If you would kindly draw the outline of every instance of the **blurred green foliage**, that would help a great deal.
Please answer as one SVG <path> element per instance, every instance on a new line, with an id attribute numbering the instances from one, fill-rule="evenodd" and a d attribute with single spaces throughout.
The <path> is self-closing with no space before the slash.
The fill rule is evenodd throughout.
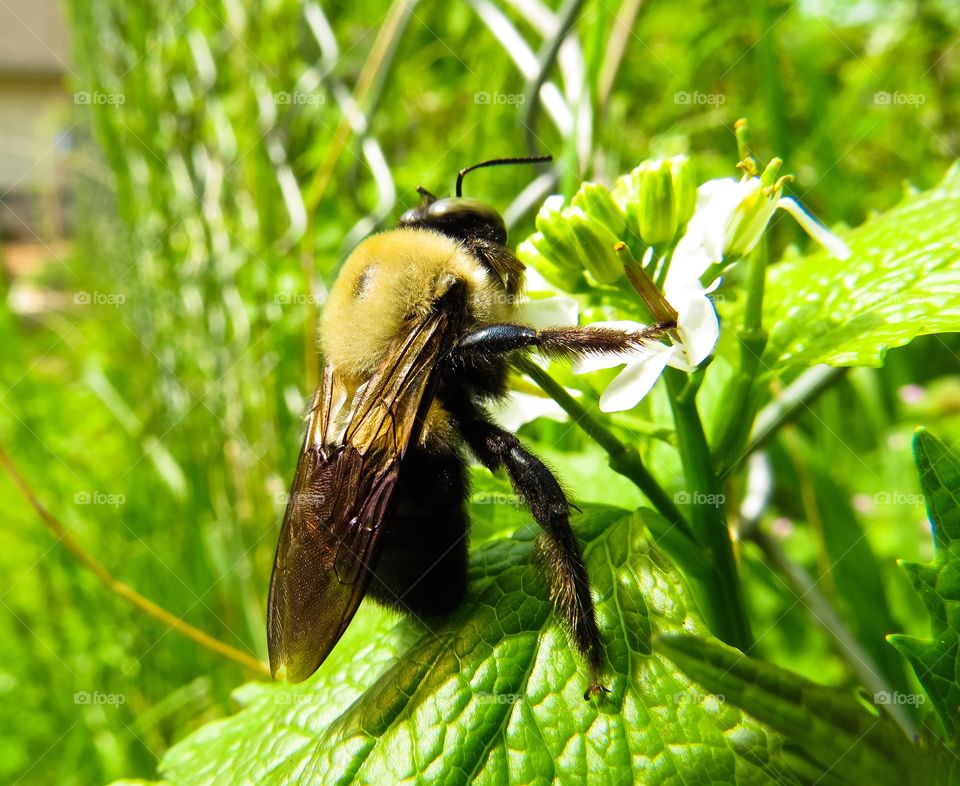
<path id="1" fill-rule="evenodd" d="M 417 184 L 445 194 L 459 168 L 484 158 L 525 153 L 530 139 L 561 163 L 558 189 L 570 194 L 583 177 L 609 181 L 648 154 L 691 153 L 702 178 L 735 174 L 734 120 L 749 116 L 758 153 L 781 156 L 797 177 L 791 191 L 827 222 L 855 224 L 900 200 L 904 181 L 924 189 L 938 181 L 958 150 L 958 12 L 952 4 L 902 2 L 586 3 L 550 77 L 564 92 L 570 115 L 558 130 L 545 107 L 536 108 L 503 31 L 513 29 L 537 52 L 555 26 L 538 3 L 326 3 L 150 3 L 74 1 L 69 3 L 77 77 L 72 88 L 125 100 L 76 106 L 76 240 L 63 264 L 47 264 L 28 283 L 67 294 L 68 306 L 25 316 L 10 308 L 9 289 L 24 282 L 4 280 L 0 326 L 0 438 L 46 505 L 120 578 L 172 612 L 234 646 L 263 658 L 266 589 L 279 515 L 301 437 L 300 414 L 317 372 L 313 329 L 326 284 L 352 242 L 417 201 Z M 0 562 L 5 581 L 0 618 L 0 781 L 91 784 L 126 775 L 153 776 L 159 755 L 189 731 L 232 710 L 229 691 L 250 675 L 135 611 L 110 594 L 51 538 L 6 476 L 0 476 L 6 535 Z M 922 608 L 894 559 L 928 560 L 931 546 L 923 508 L 907 501 L 874 505 L 880 493 L 918 494 L 907 443 L 914 425 L 923 421 L 948 441 L 960 436 L 960 394 L 954 337 L 927 337 L 889 355 L 883 370 L 859 369 L 822 397 L 770 451 L 778 479 L 773 512 L 790 556 L 821 579 L 827 596 L 841 601 L 842 585 L 827 567 L 831 549 L 814 509 L 826 476 L 837 482 L 830 491 L 856 511 L 899 632 L 927 635 Z M 855 679 L 752 543 L 741 554 L 751 612 L 764 636 L 756 654 L 824 682 L 854 685 Z M 603 502 L 583 437 L 561 425 L 534 424 L 525 435 L 555 459 L 575 490 Z M 521 169 L 472 174 L 468 192 L 505 209 L 534 175 Z M 775 226 L 774 248 L 806 242 L 787 221 Z M 123 703 L 84 703 L 83 693 L 122 697 Z M 527 210 L 513 234 L 521 238 L 533 223 Z M 622 63 L 610 65 L 622 39 Z"/>

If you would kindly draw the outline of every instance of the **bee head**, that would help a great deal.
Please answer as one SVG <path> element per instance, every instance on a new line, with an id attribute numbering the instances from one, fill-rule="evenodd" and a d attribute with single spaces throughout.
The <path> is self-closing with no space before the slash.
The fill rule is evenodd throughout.
<path id="1" fill-rule="evenodd" d="M 400 216 L 398 227 L 419 227 L 431 229 L 457 240 L 471 240 L 480 239 L 499 245 L 507 245 L 507 230 L 502 216 L 491 206 L 478 200 L 461 197 L 436 199 L 425 193 L 425 204 L 408 210 Z"/>
<path id="2" fill-rule="evenodd" d="M 460 170 L 456 183 L 456 197 L 438 199 L 424 189 L 418 189 L 424 199 L 424 203 L 403 213 L 398 222 L 398 227 L 417 227 L 431 229 L 456 240 L 471 242 L 481 241 L 504 247 L 507 241 L 507 232 L 504 220 L 498 211 L 491 206 L 478 200 L 463 197 L 462 192 L 463 179 L 469 172 L 482 168 L 499 165 L 537 163 L 551 161 L 551 156 L 524 158 L 507 158 L 485 161 Z"/>

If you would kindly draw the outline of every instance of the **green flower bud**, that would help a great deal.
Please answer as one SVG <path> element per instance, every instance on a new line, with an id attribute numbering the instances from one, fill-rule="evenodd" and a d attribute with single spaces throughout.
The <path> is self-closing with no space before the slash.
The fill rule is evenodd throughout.
<path id="1" fill-rule="evenodd" d="M 587 182 L 582 184 L 576 195 L 572 198 L 572 205 L 581 209 L 592 219 L 602 224 L 616 236 L 619 237 L 623 235 L 626 227 L 626 217 L 609 190 L 601 184 Z"/>
<path id="2" fill-rule="evenodd" d="M 578 262 L 579 255 L 578 245 L 566 215 L 567 210 L 562 210 L 563 198 L 559 196 L 550 196 L 544 203 L 536 217 L 535 223 L 540 236 L 535 243 L 536 250 L 559 268 L 565 268 L 572 271 L 581 271 L 583 266 Z"/>
<path id="3" fill-rule="evenodd" d="M 599 284 L 613 284 L 623 275 L 623 263 L 614 249 L 619 239 L 603 224 L 590 219 L 580 208 L 574 208 L 567 212 L 567 219 L 572 229 L 579 251 L 579 260 Z"/>
<path id="4" fill-rule="evenodd" d="M 677 156 L 667 159 L 654 159 L 643 162 L 629 174 L 635 184 L 636 198 L 630 207 L 635 214 L 641 240 L 650 245 L 664 243 L 674 239 L 683 229 L 693 214 L 696 206 L 696 184 L 692 164 L 686 156 Z"/>
<path id="5" fill-rule="evenodd" d="M 587 287 L 582 271 L 567 267 L 561 267 L 554 262 L 551 257 L 541 251 L 541 248 L 550 248 L 541 233 L 536 233 L 521 243 L 517 249 L 517 256 L 525 265 L 534 268 L 551 284 L 561 290 L 569 292 L 585 291 Z"/>
<path id="6" fill-rule="evenodd" d="M 626 219 L 626 226 L 629 233 L 636 237 L 640 236 L 636 207 L 638 199 L 637 180 L 630 174 L 619 176 L 614 184 L 611 194 Z"/>

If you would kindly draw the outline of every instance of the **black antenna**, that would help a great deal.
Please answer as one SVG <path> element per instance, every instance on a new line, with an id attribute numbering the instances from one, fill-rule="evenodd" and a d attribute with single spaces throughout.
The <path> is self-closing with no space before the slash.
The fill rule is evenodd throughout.
<path id="1" fill-rule="evenodd" d="M 459 171 L 455 190 L 457 199 L 462 197 L 462 183 L 465 175 L 475 170 L 492 166 L 505 165 L 542 163 L 552 161 L 552 156 L 525 157 L 517 157 L 493 159 L 472 165 Z"/>

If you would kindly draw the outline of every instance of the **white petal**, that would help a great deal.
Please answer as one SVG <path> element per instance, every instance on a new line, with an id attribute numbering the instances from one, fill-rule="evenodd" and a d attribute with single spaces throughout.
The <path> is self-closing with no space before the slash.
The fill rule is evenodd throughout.
<path id="1" fill-rule="evenodd" d="M 712 264 L 722 261 L 728 222 L 739 205 L 760 184 L 756 177 L 738 181 L 732 178 L 720 178 L 705 182 L 698 188 L 696 210 L 688 224 L 684 235 L 678 243 L 674 256 L 675 261 L 679 258 L 687 259 L 689 264 L 699 269 L 699 276 Z"/>
<path id="2" fill-rule="evenodd" d="M 673 254 L 664 287 L 664 293 L 683 285 L 679 282 L 699 279 L 714 262 L 721 261 L 718 259 L 713 259 L 704 246 L 696 244 L 685 235 L 679 242 Z"/>
<path id="3" fill-rule="evenodd" d="M 698 188 L 697 201 L 697 211 L 722 210 L 726 212 L 732 212 L 742 200 L 759 185 L 759 179 L 755 177 L 743 180 L 727 177 L 707 181 Z"/>
<path id="4" fill-rule="evenodd" d="M 738 181 L 732 178 L 722 178 L 705 182 L 698 190 L 698 203 L 697 212 L 702 214 L 701 219 L 704 225 L 702 244 L 704 249 L 712 262 L 722 261 L 728 226 L 732 216 L 742 201 L 760 186 L 759 179 L 753 178 Z"/>
<path id="5" fill-rule="evenodd" d="M 547 197 L 544 201 L 541 207 L 541 212 L 550 213 L 558 212 L 562 210 L 566 198 L 561 194 L 555 194 Z"/>
<path id="6" fill-rule="evenodd" d="M 846 260 L 851 256 L 851 252 L 844 242 L 815 219 L 795 200 L 789 197 L 781 197 L 777 203 L 777 207 L 781 208 L 788 212 L 806 232 L 809 236 L 815 240 L 836 258 L 840 260 Z"/>
<path id="7" fill-rule="evenodd" d="M 691 363 L 687 361 L 686 356 L 681 346 L 678 345 L 674 348 L 678 350 L 668 360 L 667 366 L 668 365 L 681 371 L 689 373 L 697 370 L 697 365 Z"/>
<path id="8" fill-rule="evenodd" d="M 547 292 L 552 293 L 557 291 L 555 286 L 551 284 L 533 267 L 528 265 L 524 274 L 524 288 L 526 292 Z"/>
<path id="9" fill-rule="evenodd" d="M 718 289 L 721 285 L 723 281 L 723 277 L 722 276 L 713 280 L 704 290 L 704 294 L 708 294 L 712 293 Z"/>
<path id="10" fill-rule="evenodd" d="M 693 366 L 698 366 L 714 351 L 719 337 L 720 329 L 718 317 L 712 301 L 706 295 L 690 291 L 682 302 L 671 302 L 678 311 L 677 331 L 683 346 L 686 361 Z"/>
<path id="11" fill-rule="evenodd" d="M 539 417 L 544 417 L 562 422 L 568 418 L 567 413 L 551 398 L 514 391 L 511 391 L 505 399 L 496 403 L 488 409 L 495 422 L 507 430 L 514 431 L 522 425 L 532 421 Z M 573 393 L 576 391 L 567 391 Z"/>
<path id="12" fill-rule="evenodd" d="M 614 412 L 632 409 L 648 393 L 662 373 L 672 353 L 670 348 L 663 346 L 663 351 L 645 352 L 641 358 L 627 365 L 610 384 L 600 398 L 599 407 L 602 412 Z"/>
<path id="13" fill-rule="evenodd" d="M 541 328 L 577 325 L 579 309 L 577 301 L 571 298 L 563 296 L 556 296 L 547 298 L 525 301 L 519 305 L 516 317 L 518 321 L 536 328 Z"/>
<path id="14" fill-rule="evenodd" d="M 701 297 L 716 288 L 716 282 L 711 283 L 709 288 L 704 287 L 694 269 L 681 267 L 675 270 L 672 264 L 663 288 L 663 294 L 677 312 L 687 302 L 697 297 Z"/>

